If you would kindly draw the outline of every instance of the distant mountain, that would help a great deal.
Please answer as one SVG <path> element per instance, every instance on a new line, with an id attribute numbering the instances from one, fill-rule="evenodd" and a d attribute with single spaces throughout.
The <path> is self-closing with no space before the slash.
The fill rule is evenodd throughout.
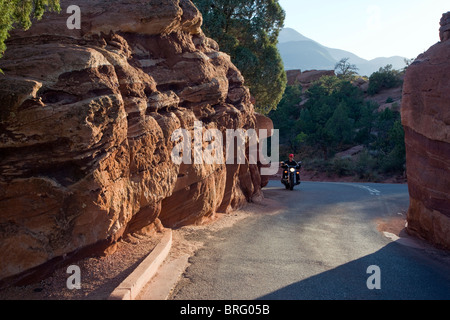
<path id="1" fill-rule="evenodd" d="M 373 72 L 378 71 L 380 67 L 384 67 L 388 64 L 392 64 L 394 69 L 403 69 L 405 66 L 404 57 L 397 56 L 386 58 L 382 57 L 371 60 L 367 60 L 360 57 L 353 53 L 344 50 L 326 47 L 315 41 L 302 35 L 302 34 L 291 28 L 284 28 L 280 33 L 278 47 L 286 70 L 301 69 L 302 71 L 315 69 L 322 70 L 333 70 L 337 62 L 343 58 L 349 58 L 349 63 L 354 64 L 358 67 L 358 74 L 363 75 L 370 76 Z"/>

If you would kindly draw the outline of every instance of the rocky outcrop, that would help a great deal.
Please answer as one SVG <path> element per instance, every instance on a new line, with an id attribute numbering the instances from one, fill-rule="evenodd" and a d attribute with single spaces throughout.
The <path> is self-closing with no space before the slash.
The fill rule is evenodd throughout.
<path id="1" fill-rule="evenodd" d="M 408 231 L 430 241 L 439 246 L 450 249 L 450 148 L 450 41 L 449 37 L 450 17 L 450 11 L 442 16 L 440 34 L 442 40 L 417 58 L 407 71 L 404 82 L 402 108 L 402 122 L 404 126 L 407 157 L 407 172 L 410 197 L 410 207 L 408 213 Z"/>
<path id="2" fill-rule="evenodd" d="M 440 38 L 442 42 L 446 42 L 446 41 L 450 40 L 450 14 L 448 11 L 445 15 L 444 13 L 443 15 L 440 22 L 440 28 L 439 30 L 440 34 Z"/>
<path id="3" fill-rule="evenodd" d="M 261 179 L 257 165 L 204 165 L 174 164 L 170 158 L 174 144 L 170 135 L 178 128 L 193 130 L 195 121 L 202 121 L 204 128 L 231 129 L 257 129 L 257 121 L 243 77 L 214 41 L 204 36 L 201 29 L 202 16 L 189 0 L 130 0 L 125 4 L 103 0 L 82 0 L 76 2 L 81 10 L 81 29 L 67 29 L 66 22 L 70 15 L 65 13 L 71 1 L 61 1 L 62 14 L 49 14 L 27 31 L 15 31 L 8 42 L 8 49 L 0 65 L 6 76 L 0 76 L 0 253 L 0 278 L 3 284 L 28 282 L 44 275 L 54 268 L 87 254 L 107 250 L 125 234 L 139 230 L 171 227 L 200 222 L 220 211 L 230 211 L 261 195 Z"/>
<path id="4" fill-rule="evenodd" d="M 315 81 L 318 81 L 321 77 L 326 76 L 335 76 L 334 70 L 309 70 L 305 71 L 297 70 L 289 70 L 285 73 L 287 73 L 288 85 L 295 85 L 300 84 L 305 92 Z"/>

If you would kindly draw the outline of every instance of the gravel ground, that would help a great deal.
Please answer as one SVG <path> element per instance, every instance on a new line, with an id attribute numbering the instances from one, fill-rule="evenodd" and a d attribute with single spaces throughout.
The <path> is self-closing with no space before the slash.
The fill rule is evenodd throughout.
<path id="1" fill-rule="evenodd" d="M 67 289 L 66 283 L 71 274 L 66 273 L 67 267 L 61 268 L 57 270 L 48 278 L 38 283 L 31 285 L 19 287 L 11 287 L 0 291 L 0 300 L 106 300 L 112 292 L 145 258 L 154 248 L 162 237 L 162 233 L 154 232 L 149 235 L 141 234 L 136 234 L 130 235 L 118 243 L 117 249 L 113 254 L 102 257 L 86 258 L 75 264 L 80 267 L 81 275 L 81 289 L 75 289 L 71 290 Z"/>

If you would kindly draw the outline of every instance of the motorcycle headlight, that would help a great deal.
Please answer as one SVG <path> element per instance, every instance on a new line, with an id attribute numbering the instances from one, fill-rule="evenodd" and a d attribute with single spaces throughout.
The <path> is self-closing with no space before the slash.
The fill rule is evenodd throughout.
<path id="1" fill-rule="evenodd" d="M 294 168 L 290 168 L 290 172 L 295 172 L 295 169 Z"/>

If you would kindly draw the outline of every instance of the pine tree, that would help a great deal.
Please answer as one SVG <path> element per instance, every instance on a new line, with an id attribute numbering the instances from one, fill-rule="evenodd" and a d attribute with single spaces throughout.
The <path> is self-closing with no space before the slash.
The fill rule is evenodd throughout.
<path id="1" fill-rule="evenodd" d="M 32 19 L 40 20 L 45 12 L 46 11 L 60 11 L 60 7 L 59 0 L 0 0 L 0 58 L 2 57 L 6 49 L 5 42 L 9 36 L 9 32 L 14 28 L 19 27 L 25 30 L 29 29 L 32 23 Z"/>
<path id="2" fill-rule="evenodd" d="M 286 87 L 287 79 L 282 60 L 276 45 L 278 41 L 278 36 L 284 24 L 285 14 L 277 0 L 192 0 L 203 15 L 203 30 L 207 36 L 217 41 L 221 50 L 229 54 L 233 62 L 242 73 L 253 97 L 256 99 L 256 110 L 266 115 L 278 106 Z"/>

